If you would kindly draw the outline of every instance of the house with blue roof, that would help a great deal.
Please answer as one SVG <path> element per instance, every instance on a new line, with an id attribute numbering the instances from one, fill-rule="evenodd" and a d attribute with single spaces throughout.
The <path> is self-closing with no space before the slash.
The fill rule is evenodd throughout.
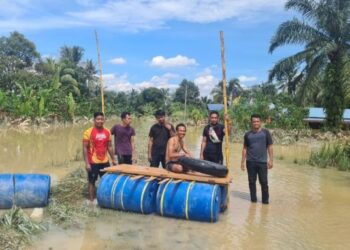
<path id="1" fill-rule="evenodd" d="M 326 122 L 326 114 L 324 109 L 319 107 L 311 107 L 310 106 L 308 116 L 303 120 L 306 122 L 313 128 L 318 127 L 324 123 Z M 343 115 L 343 123 L 349 130 L 350 122 L 350 109 L 345 109 Z"/>

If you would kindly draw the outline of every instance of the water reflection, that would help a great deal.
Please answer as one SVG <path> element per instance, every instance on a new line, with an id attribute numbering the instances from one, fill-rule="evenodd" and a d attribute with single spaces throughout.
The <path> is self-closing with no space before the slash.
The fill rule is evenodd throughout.
<path id="1" fill-rule="evenodd" d="M 250 201 L 247 174 L 239 169 L 242 144 L 232 144 L 231 149 L 231 161 L 232 165 L 230 169 L 233 179 L 230 189 L 229 209 L 221 216 L 218 223 L 211 224 L 165 218 L 155 215 L 143 215 L 111 211 L 100 217 L 91 219 L 81 228 L 62 229 L 54 226 L 34 243 L 33 249 L 211 249 L 316 249 L 350 249 L 349 229 L 350 221 L 350 173 L 339 172 L 332 170 L 315 168 L 292 163 L 296 159 L 306 159 L 310 151 L 307 145 L 275 146 L 276 158 L 274 167 L 269 173 L 270 197 L 270 205 L 266 206 L 259 202 L 253 205 Z M 21 134 L 15 131 L 0 131 L 0 172 L 36 172 L 49 173 L 56 181 L 76 167 L 84 167 L 81 158 L 81 142 L 82 132 L 91 125 L 87 124 L 83 126 L 74 126 L 52 130 L 47 133 L 35 133 Z M 142 124 L 135 121 L 137 138 L 138 154 L 145 154 L 148 130 L 151 124 Z M 189 128 L 186 141 L 195 156 L 199 155 L 202 128 Z M 109 129 L 116 121 L 109 121 L 106 125 Z M 259 191 L 261 186 L 257 185 Z"/>

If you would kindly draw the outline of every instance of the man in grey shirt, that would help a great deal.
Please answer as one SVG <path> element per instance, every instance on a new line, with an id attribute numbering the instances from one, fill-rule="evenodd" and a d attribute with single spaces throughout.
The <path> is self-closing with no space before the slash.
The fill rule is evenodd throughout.
<path id="1" fill-rule="evenodd" d="M 248 171 L 248 177 L 251 200 L 253 202 L 257 202 L 256 187 L 256 182 L 258 176 L 261 187 L 262 195 L 262 204 L 269 204 L 268 175 L 268 169 L 271 169 L 273 166 L 273 149 L 272 144 L 273 144 L 270 132 L 266 129 L 261 128 L 261 116 L 257 114 L 253 114 L 251 117 L 251 131 L 247 132 L 244 136 L 244 143 L 242 153 L 241 169 L 244 171 L 246 167 Z"/>

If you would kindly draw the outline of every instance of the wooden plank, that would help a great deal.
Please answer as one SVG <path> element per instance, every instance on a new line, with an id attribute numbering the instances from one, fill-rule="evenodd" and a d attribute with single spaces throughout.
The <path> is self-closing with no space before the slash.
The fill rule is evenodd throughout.
<path id="1" fill-rule="evenodd" d="M 120 164 L 120 165 L 108 167 L 103 169 L 102 171 L 109 172 L 116 172 L 120 173 L 136 175 L 151 176 L 163 178 L 176 179 L 180 180 L 195 181 L 207 183 L 224 185 L 228 185 L 233 180 L 229 176 L 222 178 L 215 177 L 195 172 L 187 173 L 188 174 L 181 173 L 177 173 L 171 172 L 161 168 L 147 167 L 132 165 Z"/>

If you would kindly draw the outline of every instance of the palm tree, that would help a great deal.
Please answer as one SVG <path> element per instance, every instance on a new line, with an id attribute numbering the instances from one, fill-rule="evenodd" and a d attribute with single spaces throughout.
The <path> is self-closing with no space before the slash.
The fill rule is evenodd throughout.
<path id="1" fill-rule="evenodd" d="M 82 59 L 84 54 L 84 50 L 82 47 L 76 46 L 70 47 L 66 46 L 62 46 L 60 52 L 60 60 L 67 63 L 71 63 L 74 65 L 78 65 L 81 60 Z"/>
<path id="2" fill-rule="evenodd" d="M 271 41 L 269 52 L 272 53 L 275 49 L 284 45 L 291 44 L 304 45 L 304 47 L 300 52 L 279 61 L 270 72 L 270 79 L 291 68 L 298 69 L 299 77 L 302 73 L 303 77 L 299 91 L 308 92 L 312 90 L 316 80 L 322 80 L 316 84 L 320 84 L 323 91 L 322 101 L 327 115 L 327 123 L 330 128 L 339 128 L 341 124 L 343 111 L 345 107 L 344 94 L 344 89 L 349 83 L 346 78 L 348 56 L 348 52 L 350 48 L 350 1 L 338 0 L 288 0 L 285 5 L 286 9 L 293 9 L 299 12 L 303 19 L 294 18 L 281 24 Z M 301 93 L 301 96 L 306 96 L 306 93 Z"/>
<path id="3" fill-rule="evenodd" d="M 226 88 L 227 88 L 226 92 L 229 99 L 228 101 L 231 103 L 234 98 L 240 96 L 243 92 L 244 91 L 241 85 L 240 84 L 239 79 L 235 78 L 230 80 Z M 223 82 L 221 81 L 220 81 L 211 92 L 211 93 L 213 97 L 213 101 L 216 103 L 223 103 L 223 93 L 222 86 Z"/>

